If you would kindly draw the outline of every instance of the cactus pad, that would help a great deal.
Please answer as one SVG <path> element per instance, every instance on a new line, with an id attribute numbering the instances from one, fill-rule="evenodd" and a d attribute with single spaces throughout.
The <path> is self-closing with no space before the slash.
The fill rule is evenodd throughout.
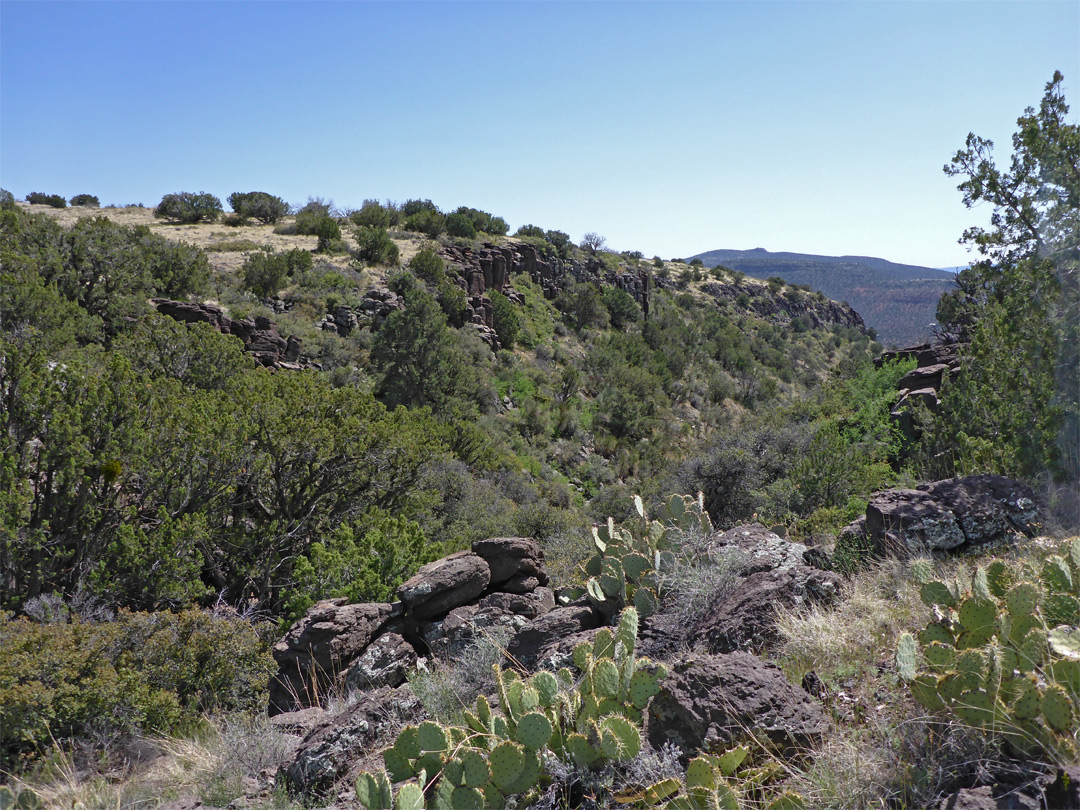
<path id="1" fill-rule="evenodd" d="M 424 794 L 422 789 L 417 783 L 409 782 L 399 788 L 394 804 L 395 810 L 423 810 L 425 806 Z"/>
<path id="2" fill-rule="evenodd" d="M 1040 691 L 1035 681 L 1026 679 L 1018 684 L 1018 696 L 1012 705 L 1011 714 L 1016 720 L 1028 720 L 1037 717 L 1040 711 Z"/>
<path id="3" fill-rule="evenodd" d="M 909 633 L 905 632 L 899 638 L 896 654 L 896 667 L 900 678 L 907 682 L 914 681 L 916 673 L 917 644 L 914 637 Z"/>
<path id="4" fill-rule="evenodd" d="M 484 795 L 479 789 L 471 787 L 459 786 L 454 789 L 450 798 L 450 803 L 452 810 L 481 810 L 484 806 Z"/>
<path id="5" fill-rule="evenodd" d="M 1040 710 L 1048 725 L 1053 729 L 1059 732 L 1070 731 L 1075 721 L 1075 712 L 1067 693 L 1059 684 L 1049 684 L 1043 691 L 1040 703 Z"/>
<path id="6" fill-rule="evenodd" d="M 521 773 L 525 761 L 524 749 L 516 743 L 505 741 L 494 747 L 489 756 L 489 762 L 493 784 L 505 793 L 509 792 L 508 787 L 513 785 Z"/>
<path id="7" fill-rule="evenodd" d="M 395 748 L 391 747 L 383 751 L 383 760 L 387 771 L 390 777 L 394 782 L 398 782 L 415 777 L 416 772 L 411 759 L 405 756 Z"/>
<path id="8" fill-rule="evenodd" d="M 1048 626 L 1054 626 L 1062 624 L 1075 626 L 1080 624 L 1080 601 L 1070 594 L 1062 593 L 1054 593 L 1045 597 L 1041 606 L 1041 610 Z"/>
<path id="9" fill-rule="evenodd" d="M 785 791 L 775 798 L 766 806 L 766 810 L 805 810 L 806 805 L 802 797 L 796 793 Z"/>
<path id="10" fill-rule="evenodd" d="M 909 567 L 912 577 L 918 584 L 923 585 L 931 581 L 933 577 L 933 566 L 932 561 L 925 558 L 916 558 L 911 561 Z"/>
<path id="11" fill-rule="evenodd" d="M 374 774 L 362 773 L 358 778 L 356 784 L 356 793 L 358 801 L 368 810 L 393 810 L 393 800 L 389 781 L 385 773 L 378 772 Z"/>
<path id="12" fill-rule="evenodd" d="M 700 788 L 709 791 L 715 790 L 716 784 L 716 777 L 712 766 L 707 760 L 701 757 L 697 757 L 690 761 L 686 771 L 685 779 L 687 788 Z"/>
<path id="13" fill-rule="evenodd" d="M 599 753 L 588 741 L 584 735 L 574 733 L 568 736 L 564 744 L 565 750 L 569 757 L 581 767 L 590 767 L 596 762 L 599 757 Z"/>
<path id="14" fill-rule="evenodd" d="M 629 684 L 628 697 L 633 706 L 643 710 L 650 699 L 660 692 L 659 679 L 656 673 L 642 668 L 635 671 Z"/>
<path id="15" fill-rule="evenodd" d="M 546 745 L 551 737 L 553 729 L 551 722 L 544 714 L 537 712 L 531 712 L 520 718 L 517 729 L 517 740 L 528 749 L 537 750 Z"/>
<path id="16" fill-rule="evenodd" d="M 994 718 L 994 701 L 985 691 L 979 690 L 965 691 L 953 704 L 953 708 L 959 717 L 970 725 L 981 727 L 989 726 Z"/>
<path id="17" fill-rule="evenodd" d="M 587 642 L 583 642 L 575 646 L 572 654 L 572 658 L 575 666 L 581 671 L 587 670 L 590 665 L 592 658 L 592 645 Z"/>
<path id="18" fill-rule="evenodd" d="M 618 666 L 614 661 L 608 658 L 604 658 L 596 661 L 592 675 L 594 688 L 598 697 L 613 698 L 618 695 L 620 686 L 620 675 Z"/>
<path id="19" fill-rule="evenodd" d="M 1000 599 L 1005 596 L 1012 584 L 1012 578 L 1005 563 L 1000 560 L 995 560 L 988 565 L 986 569 L 987 582 L 992 595 Z"/>
<path id="20" fill-rule="evenodd" d="M 1039 598 L 1039 590 L 1033 583 L 1021 582 L 1010 590 L 1005 598 L 1007 610 L 1014 619 L 1033 614 L 1038 604 Z"/>
<path id="21" fill-rule="evenodd" d="M 12 789 L 5 785 L 0 785 L 0 810 L 12 810 L 15 804 L 16 797 Z"/>
<path id="22" fill-rule="evenodd" d="M 933 641 L 923 649 L 924 656 L 929 664 L 939 671 L 944 671 L 952 668 L 955 664 L 957 657 L 957 651 L 953 646 L 939 642 L 941 641 Z"/>
<path id="23" fill-rule="evenodd" d="M 989 600 L 992 594 L 988 582 L 988 577 L 986 569 L 980 565 L 973 576 L 972 585 L 973 594 L 979 599 L 984 600 Z"/>
<path id="24" fill-rule="evenodd" d="M 920 643 L 925 647 L 935 641 L 950 645 L 954 645 L 954 636 L 947 628 L 938 623 L 931 623 L 926 626 L 918 635 Z"/>
<path id="25" fill-rule="evenodd" d="M 592 650 L 592 655 L 595 660 L 603 658 L 612 658 L 614 653 L 614 643 L 613 636 L 609 628 L 603 628 L 599 630 L 594 638 Z"/>
<path id="26" fill-rule="evenodd" d="M 479 788 L 490 780 L 490 771 L 487 760 L 484 755 L 474 750 L 467 750 L 461 754 L 461 762 L 463 769 L 463 782 L 465 786 Z"/>
<path id="27" fill-rule="evenodd" d="M 532 751 L 525 751 L 523 756 L 522 767 L 517 779 L 510 784 L 506 793 L 511 794 L 523 793 L 535 786 L 541 775 L 541 764 L 537 753 Z"/>
<path id="28" fill-rule="evenodd" d="M 959 620 L 965 630 L 975 632 L 989 626 L 994 627 L 997 614 L 997 606 L 992 600 L 974 597 L 964 600 L 959 609 Z"/>
<path id="29" fill-rule="evenodd" d="M 954 607 L 957 602 L 952 592 L 945 583 L 938 581 L 931 581 L 924 584 L 920 590 L 920 597 L 925 604 L 930 607 L 937 605 L 948 607 Z"/>
<path id="30" fill-rule="evenodd" d="M 913 698 L 928 710 L 934 712 L 944 709 L 946 705 L 940 693 L 939 679 L 929 674 L 920 674 L 910 685 Z"/>
<path id="31" fill-rule="evenodd" d="M 635 648 L 639 627 L 639 616 L 637 611 L 632 607 L 627 607 L 621 613 L 615 637 L 617 643 L 621 642 L 627 654 L 632 656 Z"/>
<path id="32" fill-rule="evenodd" d="M 634 598 L 634 606 L 642 616 L 650 616 L 656 613 L 659 608 L 659 600 L 654 590 L 646 587 L 641 587 L 635 591 Z"/>
<path id="33" fill-rule="evenodd" d="M 612 715 L 604 718 L 599 727 L 601 735 L 601 746 L 605 756 L 610 759 L 622 761 L 634 758 L 640 753 L 642 744 L 640 728 L 623 716 Z"/>
<path id="34" fill-rule="evenodd" d="M 1052 555 L 1045 560 L 1040 571 L 1040 578 L 1050 591 L 1056 593 L 1065 593 L 1073 590 L 1073 581 L 1071 571 L 1065 559 L 1057 555 Z"/>
<path id="35" fill-rule="evenodd" d="M 417 727 L 417 743 L 422 751 L 431 752 L 441 752 L 447 750 L 449 746 L 449 741 L 445 729 L 437 723 L 430 721 L 425 721 Z"/>
<path id="36" fill-rule="evenodd" d="M 545 706 L 549 706 L 553 705 L 559 690 L 559 685 L 556 677 L 553 673 L 546 671 L 542 671 L 535 674 L 531 679 L 532 687 L 536 690 L 540 705 Z"/>

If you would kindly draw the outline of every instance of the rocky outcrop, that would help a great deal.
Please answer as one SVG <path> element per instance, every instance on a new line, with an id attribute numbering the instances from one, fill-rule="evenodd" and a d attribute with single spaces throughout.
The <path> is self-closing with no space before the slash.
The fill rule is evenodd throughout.
<path id="1" fill-rule="evenodd" d="M 778 749 L 787 754 L 807 749 L 820 741 L 829 729 L 829 722 L 820 706 L 803 690 L 790 684 L 776 665 L 767 663 L 748 653 L 737 652 L 732 654 L 695 656 L 675 665 L 649 706 L 647 737 L 655 748 L 672 741 L 687 757 L 700 750 L 720 750 L 747 739 L 753 733 L 763 735 Z"/>
<path id="2" fill-rule="evenodd" d="M 962 547 L 1010 540 L 1019 535 L 1030 536 L 1035 533 L 1041 516 L 1034 491 L 1022 483 L 1001 476 L 981 475 L 932 482 L 913 489 L 890 489 L 873 494 L 864 517 L 841 531 L 841 541 L 857 544 L 880 556 L 891 554 L 905 555 L 925 551 L 947 551 Z"/>
<path id="3" fill-rule="evenodd" d="M 775 638 L 776 612 L 783 607 L 788 609 L 815 604 L 828 605 L 836 601 L 840 596 L 841 578 L 834 572 L 820 570 L 800 564 L 754 573 L 744 578 L 734 592 L 722 601 L 718 607 L 695 628 L 698 641 L 712 652 L 721 653 L 739 650 L 760 651 Z"/>
<path id="4" fill-rule="evenodd" d="M 834 301 L 800 290 L 773 291 L 768 285 L 746 281 L 730 283 L 709 282 L 702 285 L 702 291 L 718 300 L 722 300 L 764 318 L 783 323 L 805 318 L 815 327 L 837 325 L 865 331 L 865 324 L 861 316 L 847 304 Z"/>
<path id="5" fill-rule="evenodd" d="M 340 779 L 360 773 L 364 765 L 363 752 L 376 750 L 394 729 L 416 718 L 420 712 L 419 702 L 406 685 L 397 689 L 382 688 L 365 695 L 357 702 L 339 714 L 324 719 L 307 734 L 288 763 L 279 770 L 279 779 L 293 792 L 312 796 L 324 793 Z"/>
<path id="6" fill-rule="evenodd" d="M 458 552 L 426 565 L 398 588 L 399 603 L 348 604 L 343 598 L 320 601 L 276 644 L 273 653 L 279 669 L 270 686 L 270 712 L 271 716 L 323 704 L 330 692 L 346 693 L 400 685 L 423 656 L 452 657 L 498 630 L 504 639 L 555 608 L 554 593 L 543 585 L 549 582 L 540 548 L 532 538 L 508 537 L 477 541 L 473 551 Z"/>
<path id="7" fill-rule="evenodd" d="M 336 679 L 372 642 L 393 616 L 401 614 L 401 610 L 392 605 L 375 603 L 347 604 L 344 598 L 320 601 L 305 614 L 274 647 L 273 654 L 279 668 L 270 686 L 270 715 L 318 705 Z"/>
<path id="8" fill-rule="evenodd" d="M 738 650 L 760 651 L 774 641 L 777 609 L 830 604 L 840 597 L 841 578 L 835 573 L 814 567 L 817 558 L 807 546 L 786 540 L 757 523 L 729 529 L 711 541 L 707 552 L 713 565 L 726 572 L 730 580 L 726 588 L 719 589 L 710 608 L 688 618 L 675 611 L 656 614 L 643 621 L 639 644 L 641 654 L 663 659 L 674 657 L 689 649 L 698 649 L 713 653 L 726 653 Z"/>
<path id="9" fill-rule="evenodd" d="M 963 345 L 955 342 L 934 342 L 883 353 L 874 363 L 879 368 L 886 362 L 914 360 L 918 366 L 898 380 L 896 402 L 889 415 L 909 442 L 917 441 L 921 434 L 915 420 L 915 411 L 921 406 L 934 413 L 940 405 L 940 392 L 947 380 L 960 372 Z"/>
<path id="10" fill-rule="evenodd" d="M 512 638 L 507 646 L 507 657 L 527 669 L 545 668 L 542 663 L 562 652 L 559 648 L 560 641 L 575 634 L 598 628 L 603 624 L 603 617 L 586 602 L 581 602 L 555 609 L 526 625 Z"/>
<path id="11" fill-rule="evenodd" d="M 243 342 L 245 351 L 249 352 L 262 366 L 272 368 L 300 368 L 301 339 L 297 336 L 281 337 L 275 323 L 265 316 L 258 316 L 253 319 L 233 319 L 227 316 L 223 308 L 215 305 L 162 299 L 151 299 L 150 303 L 161 313 L 183 323 L 208 323 L 222 333 L 235 336 Z"/>
<path id="12" fill-rule="evenodd" d="M 365 292 L 359 304 L 355 306 L 341 305 L 334 307 L 333 311 L 325 315 L 318 325 L 322 330 L 336 333 L 342 336 L 348 336 L 354 329 L 366 327 L 376 331 L 392 313 L 404 309 L 404 302 L 401 297 L 384 287 L 375 287 Z"/>

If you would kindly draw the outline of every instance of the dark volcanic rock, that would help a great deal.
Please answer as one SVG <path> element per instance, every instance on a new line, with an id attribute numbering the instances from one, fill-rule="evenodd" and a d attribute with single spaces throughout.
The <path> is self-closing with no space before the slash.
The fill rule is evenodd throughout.
<path id="1" fill-rule="evenodd" d="M 709 551 L 714 559 L 729 557 L 737 564 L 739 576 L 745 576 L 760 572 L 790 567 L 803 564 L 807 546 L 786 540 L 765 527 L 755 523 L 736 527 L 721 534 L 710 544 Z"/>
<path id="2" fill-rule="evenodd" d="M 812 568 L 800 564 L 756 573 L 744 578 L 735 591 L 718 605 L 715 611 L 695 628 L 695 636 L 703 637 L 707 648 L 712 652 L 723 653 L 739 650 L 760 650 L 775 638 L 776 612 L 778 608 L 790 608 L 812 604 L 832 604 L 839 596 L 842 579 L 836 573 Z"/>
<path id="3" fill-rule="evenodd" d="M 359 770 L 361 753 L 376 746 L 382 739 L 386 731 L 417 718 L 421 710 L 419 702 L 405 685 L 397 689 L 383 688 L 367 694 L 359 701 L 338 715 L 326 719 L 313 729 L 303 740 L 290 761 L 279 770 L 278 777 L 293 792 L 311 796 L 326 792 L 341 778 L 352 775 L 350 769 Z"/>
<path id="4" fill-rule="evenodd" d="M 401 635 L 388 631 L 371 642 L 363 652 L 351 662 L 343 677 L 343 682 L 347 691 L 366 691 L 383 686 L 396 687 L 405 682 L 408 671 L 416 666 L 418 658 L 416 651 Z"/>
<path id="5" fill-rule="evenodd" d="M 491 572 L 490 585 L 497 589 L 502 584 L 515 577 L 522 581 L 532 577 L 538 581 L 536 587 L 547 584 L 548 578 L 543 566 L 544 560 L 543 553 L 536 541 L 531 538 L 511 537 L 484 539 L 473 543 L 472 551 L 484 559 L 488 564 Z M 524 591 L 512 591 L 519 593 Z"/>
<path id="6" fill-rule="evenodd" d="M 512 638 L 507 646 L 507 654 L 527 669 L 533 670 L 542 659 L 543 652 L 561 638 L 586 630 L 598 628 L 603 624 L 602 618 L 591 606 L 578 604 L 555 609 L 533 621 L 524 627 Z"/>
<path id="7" fill-rule="evenodd" d="M 669 741 L 679 746 L 686 758 L 701 750 L 727 747 L 745 739 L 751 731 L 765 734 L 773 745 L 786 754 L 804 750 L 820 741 L 829 729 L 829 723 L 821 708 L 805 691 L 790 684 L 778 667 L 747 653 L 738 652 L 724 655 L 696 656 L 675 665 L 650 705 L 648 715 L 648 739 L 656 749 Z"/>
<path id="8" fill-rule="evenodd" d="M 290 336 L 287 341 L 279 335 L 276 324 L 264 315 L 251 319 L 232 319 L 227 316 L 223 308 L 213 305 L 163 299 L 151 299 L 151 304 L 161 313 L 181 322 L 188 323 L 206 322 L 210 324 L 220 332 L 237 337 L 243 342 L 245 350 L 250 353 L 265 367 L 279 367 L 287 363 L 295 363 L 299 358 L 301 343 L 300 337 Z"/>
<path id="9" fill-rule="evenodd" d="M 344 604 L 347 600 L 340 598 L 318 602 L 304 615 L 274 647 L 273 655 L 280 668 L 270 686 L 270 715 L 315 705 L 326 695 L 327 688 L 368 645 L 377 635 L 394 613 L 394 605 L 378 603 Z"/>
<path id="10" fill-rule="evenodd" d="M 419 619 L 433 618 L 447 613 L 454 608 L 465 605 L 482 594 L 490 582 L 490 570 L 486 561 L 476 553 L 462 551 L 423 566 L 417 573 L 398 588 L 397 593 L 411 614 Z"/>
<path id="11" fill-rule="evenodd" d="M 841 535 L 863 536 L 876 554 L 897 553 L 904 555 L 925 550 L 950 550 L 966 544 L 982 544 L 1010 539 L 1017 534 L 1031 535 L 1036 531 L 1041 514 L 1033 490 L 1023 484 L 1000 476 L 982 475 L 938 481 L 920 486 L 917 490 L 893 489 L 875 493 L 871 498 L 864 518 L 842 531 Z"/>

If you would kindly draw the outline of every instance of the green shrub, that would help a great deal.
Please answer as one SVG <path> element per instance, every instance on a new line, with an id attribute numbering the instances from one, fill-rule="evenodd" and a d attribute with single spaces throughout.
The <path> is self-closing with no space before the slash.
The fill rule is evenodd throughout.
<path id="1" fill-rule="evenodd" d="M 8 190 L 0 188 L 0 210 L 6 211 L 7 210 L 14 210 L 16 207 L 14 195 Z"/>
<path id="2" fill-rule="evenodd" d="M 340 227 L 337 221 L 331 217 L 326 216 L 315 220 L 312 226 L 312 234 L 316 236 L 318 240 L 316 252 L 326 252 L 330 250 L 332 242 L 340 241 L 341 237 Z"/>
<path id="3" fill-rule="evenodd" d="M 280 220 L 289 213 L 289 205 L 282 198 L 273 196 L 268 193 L 255 191 L 246 193 L 234 192 L 228 197 L 228 201 L 234 212 L 243 219 L 252 218 L 256 219 L 264 224 L 274 224 Z"/>
<path id="4" fill-rule="evenodd" d="M 529 224 L 521 226 L 515 233 L 515 236 L 522 237 L 545 238 L 545 230 L 538 226 Z"/>
<path id="5" fill-rule="evenodd" d="M 406 217 L 404 224 L 406 230 L 423 233 L 430 238 L 436 238 L 446 230 L 446 217 L 437 210 L 422 209 Z"/>
<path id="6" fill-rule="evenodd" d="M 246 620 L 187 609 L 179 613 L 121 613 L 115 621 L 44 624 L 0 614 L 0 708 L 0 750 L 6 763 L 18 755 L 44 751 L 55 741 L 64 741 L 89 732 L 173 733 L 198 722 L 201 713 L 222 710 L 254 710 L 263 707 L 268 679 L 275 666 L 266 645 Z"/>
<path id="7" fill-rule="evenodd" d="M 419 278 L 437 287 L 445 280 L 445 261 L 429 246 L 425 246 L 410 260 L 409 269 Z"/>
<path id="8" fill-rule="evenodd" d="M 456 328 L 460 328 L 464 325 L 467 308 L 467 297 L 464 290 L 445 277 L 439 282 L 436 292 L 437 301 L 445 314 L 450 325 Z"/>
<path id="9" fill-rule="evenodd" d="M 630 324 L 638 321 L 641 316 L 641 311 L 636 301 L 630 294 L 618 287 L 606 287 L 603 293 L 603 302 L 609 313 L 611 326 L 621 329 Z"/>
<path id="10" fill-rule="evenodd" d="M 206 249 L 209 252 L 243 252 L 258 251 L 264 247 L 249 239 L 237 239 L 235 240 L 226 240 L 208 245 Z"/>
<path id="11" fill-rule="evenodd" d="M 380 265 L 396 265 L 399 258 L 399 248 L 384 229 L 364 226 L 360 226 L 353 233 L 358 245 L 356 257 L 371 266 Z"/>
<path id="12" fill-rule="evenodd" d="M 31 204 L 38 204 L 47 205 L 56 208 L 67 208 L 67 201 L 63 196 L 55 194 L 51 195 L 39 192 L 32 192 L 26 195 L 26 201 Z"/>
<path id="13" fill-rule="evenodd" d="M 461 206 L 453 214 L 462 215 L 470 219 L 476 231 L 480 231 L 494 235 L 503 236 L 508 232 L 508 225 L 503 218 L 491 215 L 490 213 L 473 208 Z"/>
<path id="14" fill-rule="evenodd" d="M 70 200 L 70 205 L 75 206 L 81 206 L 97 208 L 100 207 L 100 202 L 98 196 L 87 194 L 80 194 L 73 196 Z"/>
<path id="15" fill-rule="evenodd" d="M 391 601 L 398 586 L 421 566 L 442 556 L 444 552 L 443 544 L 431 542 L 417 523 L 374 509 L 359 519 L 339 525 L 332 534 L 313 544 L 308 554 L 297 559 L 293 574 L 293 586 L 284 592 L 283 599 L 286 605 L 285 622 L 291 622 L 301 617 L 315 601 L 335 597 L 347 597 L 350 602 L 374 602 Z"/>
<path id="16" fill-rule="evenodd" d="M 438 207 L 429 199 L 424 200 L 414 199 L 406 201 L 401 207 L 401 215 L 407 218 L 423 212 L 436 213 L 441 213 Z"/>
<path id="17" fill-rule="evenodd" d="M 182 223 L 212 222 L 216 221 L 223 211 L 220 199 L 213 195 L 203 192 L 198 193 L 183 192 L 172 194 L 166 194 L 153 212 L 155 217 Z"/>
<path id="18" fill-rule="evenodd" d="M 467 215 L 455 212 L 446 217 L 445 227 L 447 233 L 451 236 L 462 238 L 471 239 L 475 238 L 477 230 L 472 220 Z"/>
<path id="19" fill-rule="evenodd" d="M 250 290 L 261 298 L 271 298 L 285 285 L 289 270 L 285 256 L 281 254 L 271 254 L 261 251 L 249 255 L 242 266 L 240 273 L 243 279 L 244 288 Z"/>
<path id="20" fill-rule="evenodd" d="M 384 205 L 376 200 L 365 200 L 361 208 L 349 216 L 350 221 L 355 225 L 368 228 L 387 229 L 396 224 L 400 221 L 400 212 L 391 204 Z"/>
<path id="21" fill-rule="evenodd" d="M 505 295 L 493 290 L 488 295 L 492 303 L 493 311 L 493 327 L 497 334 L 502 347 L 506 349 L 512 349 L 521 330 L 522 318 L 520 311 Z"/>
<path id="22" fill-rule="evenodd" d="M 315 235 L 317 224 L 320 220 L 331 215 L 332 201 L 309 197 L 307 203 L 297 211 L 293 227 L 293 232 L 299 235 Z M 275 229 L 275 233 L 284 232 L 281 225 Z"/>

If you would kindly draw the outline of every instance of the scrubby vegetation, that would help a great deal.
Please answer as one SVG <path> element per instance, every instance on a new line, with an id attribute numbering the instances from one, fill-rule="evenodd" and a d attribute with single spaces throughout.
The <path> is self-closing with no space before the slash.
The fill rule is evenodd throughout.
<path id="1" fill-rule="evenodd" d="M 576 245 L 562 232 L 525 224 L 510 239 L 504 219 L 465 205 L 446 215 L 431 200 L 373 201 L 350 213 L 316 197 L 289 216 L 284 201 L 263 192 L 231 194 L 236 229 L 117 224 L 94 210 L 67 228 L 5 195 L 0 203 L 0 686 L 3 770 L 32 774 L 64 744 L 111 735 L 209 734 L 265 700 L 268 643 L 319 599 L 386 600 L 420 565 L 490 536 L 536 537 L 550 567 L 620 624 L 618 635 L 579 653 L 585 681 L 496 674 L 503 726 L 487 715 L 474 678 L 443 662 L 412 680 L 433 720 L 398 737 L 397 777 L 439 768 L 438 795 L 485 790 L 568 804 L 570 783 L 610 800 L 626 773 L 636 773 L 627 803 L 706 807 L 732 781 L 735 795 L 764 803 L 796 789 L 810 806 L 928 805 L 955 781 L 934 758 L 962 750 L 1007 759 L 1032 698 L 1047 704 L 1027 750 L 1055 763 L 1074 750 L 1077 694 L 1070 633 L 1051 636 L 1053 621 L 1077 624 L 1075 547 L 1057 557 L 988 563 L 955 583 L 948 563 L 869 563 L 865 548 L 835 539 L 880 487 L 977 472 L 1006 473 L 1041 487 L 1068 517 L 1078 478 L 1076 167 L 1080 150 L 1055 77 L 1039 110 L 1022 116 L 1013 176 L 993 169 L 988 144 L 974 137 L 951 165 L 969 204 L 986 199 L 999 208 L 992 232 L 969 235 L 985 256 L 941 303 L 938 320 L 965 344 L 962 375 L 947 382 L 940 410 L 918 414 L 919 440 L 890 417 L 898 382 L 914 362 L 873 363 L 882 348 L 862 329 L 810 316 L 822 297 L 777 278 L 759 282 L 729 270 L 610 251 L 595 232 Z M 833 703 L 836 732 L 810 765 L 693 760 L 639 751 L 641 699 L 661 670 L 633 662 L 634 620 L 663 604 L 701 613 L 729 578 L 692 544 L 674 554 L 644 517 L 654 513 L 667 523 L 691 520 L 700 536 L 756 519 L 820 550 L 848 577 L 846 602 L 781 616 L 782 643 L 766 651 L 796 683 L 809 673 L 852 697 L 852 715 Z M 263 369 L 233 331 L 168 319 L 148 303 L 153 297 L 205 303 L 243 324 L 270 321 L 300 354 L 287 368 Z M 454 260 L 497 246 L 527 246 L 563 272 L 557 288 L 520 271 L 478 297 Z M 1006 575 L 1039 591 L 1037 618 L 1053 653 L 1030 662 L 1047 684 L 997 675 L 1031 632 L 999 627 L 1017 587 Z M 166 194 L 153 217 L 192 225 L 215 222 L 223 208 L 212 194 Z M 359 790 L 369 806 L 389 801 L 385 779 L 372 774 Z M 990 702 L 957 701 L 955 673 Z M 858 787 L 845 764 L 861 757 L 873 775 Z M 996 632 L 967 645 L 962 634 Z"/>

